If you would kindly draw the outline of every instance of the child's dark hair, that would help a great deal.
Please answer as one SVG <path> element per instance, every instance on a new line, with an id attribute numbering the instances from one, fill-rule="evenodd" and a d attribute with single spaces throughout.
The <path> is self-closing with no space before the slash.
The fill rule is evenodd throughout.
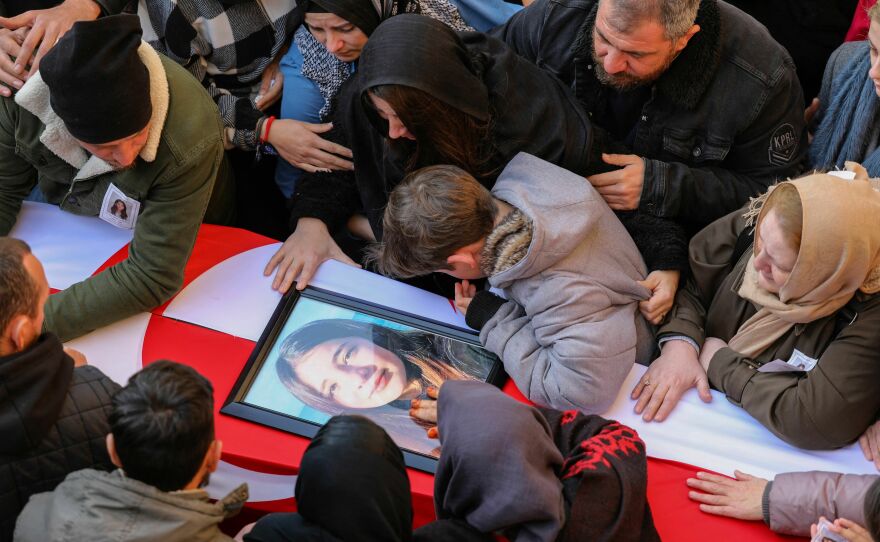
<path id="1" fill-rule="evenodd" d="M 864 505 L 865 526 L 874 541 L 880 541 L 880 477 L 870 487 L 866 493 Z"/>
<path id="2" fill-rule="evenodd" d="M 367 259 L 374 262 L 379 272 L 389 276 L 404 278 L 423 275 L 449 267 L 446 260 L 457 250 L 485 238 L 493 229 L 497 209 L 490 192 L 462 169 L 447 164 L 422 168 L 410 174 L 392 191 L 384 214 L 382 242 L 372 245 Z"/>
<path id="3" fill-rule="evenodd" d="M 172 361 L 156 361 L 131 377 L 127 385 L 113 397 L 109 422 L 117 453 L 127 476 L 153 486 L 163 491 L 182 490 L 197 473 L 214 438 L 213 391 L 211 383 L 192 368 Z"/>

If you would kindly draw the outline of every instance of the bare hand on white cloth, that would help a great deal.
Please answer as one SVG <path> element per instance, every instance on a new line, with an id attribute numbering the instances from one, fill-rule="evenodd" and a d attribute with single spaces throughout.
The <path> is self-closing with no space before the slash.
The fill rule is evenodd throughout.
<path id="1" fill-rule="evenodd" d="M 326 226 L 322 221 L 312 218 L 303 218 L 299 220 L 295 231 L 282 245 L 269 261 L 264 270 L 264 277 L 276 272 L 272 288 L 285 294 L 296 279 L 298 291 L 305 288 L 321 264 L 328 259 L 334 259 L 355 267 L 362 267 L 344 253 L 330 235 Z"/>
<path id="2" fill-rule="evenodd" d="M 641 414 L 644 421 L 662 421 L 667 418 L 685 392 L 692 388 L 696 387 L 702 400 L 708 404 L 712 399 L 706 373 L 701 366 L 695 349 L 686 341 L 672 340 L 665 343 L 662 347 L 661 355 L 653 362 L 631 392 L 631 399 L 638 400 L 633 410 L 637 414 Z"/>

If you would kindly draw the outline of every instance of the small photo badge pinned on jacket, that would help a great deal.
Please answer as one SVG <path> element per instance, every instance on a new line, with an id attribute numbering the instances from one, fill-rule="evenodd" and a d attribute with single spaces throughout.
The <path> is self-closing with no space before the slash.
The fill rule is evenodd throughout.
<path id="1" fill-rule="evenodd" d="M 139 213 L 140 207 L 140 202 L 132 198 L 127 197 L 118 187 L 111 183 L 108 188 L 103 200 L 99 217 L 109 223 L 117 227 L 125 229 L 133 229 Z"/>
<path id="2" fill-rule="evenodd" d="M 795 349 L 788 361 L 778 359 L 763 365 L 757 370 L 760 372 L 768 373 L 777 372 L 809 372 L 816 366 L 818 360 L 810 357 Z"/>

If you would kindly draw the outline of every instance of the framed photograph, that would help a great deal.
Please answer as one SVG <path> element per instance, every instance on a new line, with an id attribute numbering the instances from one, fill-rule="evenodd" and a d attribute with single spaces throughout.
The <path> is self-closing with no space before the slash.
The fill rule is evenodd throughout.
<path id="1" fill-rule="evenodd" d="M 310 438 L 335 414 L 358 414 L 369 418 L 384 428 L 403 451 L 407 466 L 434 473 L 439 455 L 439 442 L 426 436 L 426 425 L 409 416 L 410 400 L 425 397 L 428 386 L 438 387 L 448 379 L 472 379 L 500 385 L 506 377 L 499 358 L 481 346 L 476 332 L 371 304 L 317 288 L 308 287 L 300 293 L 292 289 L 280 302 L 220 412 Z"/>

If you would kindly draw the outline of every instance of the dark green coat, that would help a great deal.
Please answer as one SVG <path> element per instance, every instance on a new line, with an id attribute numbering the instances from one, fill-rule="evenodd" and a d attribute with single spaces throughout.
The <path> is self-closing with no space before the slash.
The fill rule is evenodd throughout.
<path id="1" fill-rule="evenodd" d="M 26 101 L 39 118 L 11 99 L 0 100 L 0 235 L 8 234 L 15 222 L 23 200 L 37 183 L 48 201 L 71 213 L 96 217 L 110 182 L 142 203 L 128 257 L 124 262 L 51 296 L 46 306 L 45 328 L 68 340 L 131 315 L 154 308 L 168 300 L 182 285 L 184 267 L 192 250 L 203 216 L 214 222 L 228 221 L 232 213 L 231 186 L 225 171 L 222 126 L 216 106 L 204 89 L 186 70 L 144 45 L 152 55 L 151 82 L 162 70 L 167 76 L 168 110 L 154 160 L 149 163 L 139 156 L 131 169 L 103 172 L 94 158 L 83 167 L 86 156 L 75 142 L 65 140 L 50 149 L 39 140 L 48 124 L 57 126 L 58 120 L 48 105 L 48 91 L 41 79 L 35 77 L 15 96 L 18 102 Z M 61 123 L 62 140 L 66 131 Z"/>

